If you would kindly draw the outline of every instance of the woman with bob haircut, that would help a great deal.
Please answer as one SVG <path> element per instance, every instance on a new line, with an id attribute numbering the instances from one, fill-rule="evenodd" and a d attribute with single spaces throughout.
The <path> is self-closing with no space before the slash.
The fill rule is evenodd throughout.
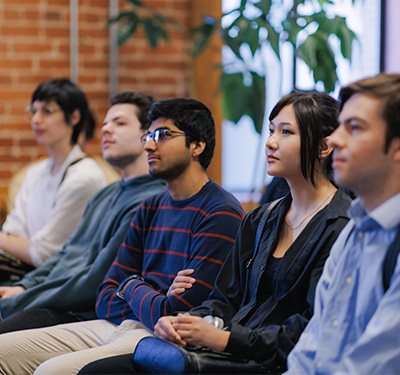
<path id="1" fill-rule="evenodd" d="M 15 206 L 8 216 L 0 233 L 0 248 L 27 264 L 36 267 L 42 264 L 51 256 L 60 250 L 69 236 L 73 234 L 79 223 L 89 199 L 101 188 L 106 185 L 106 179 L 101 169 L 93 159 L 86 157 L 77 143 L 80 135 L 94 128 L 95 120 L 91 112 L 85 95 L 82 90 L 69 80 L 61 78 L 42 82 L 33 92 L 30 105 L 26 109 L 38 144 L 46 148 L 49 158 L 34 164 L 28 169 L 24 180 L 15 200 Z"/>
<path id="2" fill-rule="evenodd" d="M 269 137 L 266 143 L 267 170 L 268 174 L 285 178 L 291 190 L 283 199 L 259 207 L 247 214 L 240 227 L 233 250 L 224 263 L 208 300 L 183 315 L 161 317 L 155 327 L 155 335 L 181 346 L 201 346 L 243 357 L 258 363 L 260 372 L 280 373 L 286 369 L 286 359 L 312 315 L 315 288 L 332 245 L 348 220 L 346 213 L 352 199 L 341 189 L 337 189 L 331 182 L 331 149 L 327 144 L 328 136 L 337 128 L 338 102 L 326 94 L 315 92 L 294 92 L 282 98 L 273 109 L 269 117 Z M 88 365 L 81 370 L 80 374 L 105 374 L 111 370 L 120 374 L 152 372 L 131 360 L 132 356 L 120 356 L 101 360 Z M 183 294 L 196 280 L 190 276 L 194 270 L 182 270 L 168 292 Z M 177 362 L 174 358 L 173 353 L 169 352 L 169 361 L 155 361 L 161 373 L 168 373 Z M 161 356 L 165 343 L 147 337 L 155 356 Z M 255 252 L 256 233 L 263 215 L 268 209 L 267 218 L 262 230 L 257 251 Z M 139 342 L 134 358 L 140 355 L 141 346 Z"/>

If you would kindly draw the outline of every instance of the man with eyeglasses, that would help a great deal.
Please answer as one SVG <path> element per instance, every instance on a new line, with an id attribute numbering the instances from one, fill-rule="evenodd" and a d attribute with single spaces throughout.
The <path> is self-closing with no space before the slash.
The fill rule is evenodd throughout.
<path id="1" fill-rule="evenodd" d="M 93 361 L 115 355 L 132 353 L 141 338 L 152 334 L 155 325 L 160 317 L 188 310 L 204 301 L 213 288 L 215 278 L 235 240 L 236 233 L 244 216 L 243 208 L 234 197 L 208 178 L 206 170 L 212 158 L 215 144 L 215 130 L 213 118 L 208 108 L 194 99 L 176 98 L 153 103 L 149 113 L 150 128 L 141 138 L 148 160 L 150 175 L 164 179 L 167 185 L 167 190 L 144 201 L 131 223 L 125 238 L 113 263 L 98 291 L 96 310 L 99 319 L 56 326 L 39 330 L 16 332 L 0 338 L 0 360 L 4 373 L 32 372 L 36 369 L 35 374 L 51 373 L 75 374 L 84 366 Z M 191 270 L 196 282 L 180 295 L 169 289 L 179 270 Z"/>

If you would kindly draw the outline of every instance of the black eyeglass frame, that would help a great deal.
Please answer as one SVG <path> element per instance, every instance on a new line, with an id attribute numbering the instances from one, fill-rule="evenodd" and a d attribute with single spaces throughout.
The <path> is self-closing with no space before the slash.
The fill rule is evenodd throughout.
<path id="1" fill-rule="evenodd" d="M 148 132 L 144 134 L 140 137 L 141 142 L 143 145 L 147 143 L 152 139 L 157 144 L 160 142 L 165 142 L 168 138 L 168 136 L 171 136 L 171 133 L 178 135 L 186 135 L 188 134 L 184 132 L 174 131 L 169 129 L 161 128 L 162 129 L 157 129 L 153 132 Z"/>

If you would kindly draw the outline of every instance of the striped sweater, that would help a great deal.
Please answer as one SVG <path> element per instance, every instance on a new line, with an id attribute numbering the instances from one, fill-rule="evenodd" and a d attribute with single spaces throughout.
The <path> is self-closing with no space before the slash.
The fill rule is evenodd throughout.
<path id="1" fill-rule="evenodd" d="M 139 320 L 152 330 L 160 317 L 181 311 L 186 311 L 200 304 L 212 290 L 215 278 L 227 255 L 231 251 L 239 225 L 244 216 L 243 208 L 233 196 L 211 180 L 197 194 L 185 200 L 172 200 L 167 190 L 146 200 L 133 219 L 124 241 L 120 248 L 116 258 L 99 289 L 96 307 L 98 317 L 118 324 L 127 319 Z M 196 272 L 192 275 L 197 281 L 193 287 L 181 294 L 167 297 L 166 293 L 178 271 L 192 267 Z M 140 274 L 145 280 L 136 279 L 127 286 L 124 292 L 126 299 L 120 299 L 115 292 L 122 281 L 134 274 Z"/>

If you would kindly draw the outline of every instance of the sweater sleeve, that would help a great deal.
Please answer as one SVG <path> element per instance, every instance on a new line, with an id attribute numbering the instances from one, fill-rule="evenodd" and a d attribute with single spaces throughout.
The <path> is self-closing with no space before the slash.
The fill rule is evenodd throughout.
<path id="1" fill-rule="evenodd" d="M 232 251 L 227 257 L 216 280 L 213 291 L 205 301 L 200 306 L 196 307 L 189 312 L 194 315 L 203 317 L 209 315 L 220 317 L 227 323 L 229 322 L 239 309 L 243 296 L 246 279 L 246 264 L 253 255 L 255 243 L 255 236 L 258 224 L 258 215 L 255 213 L 260 211 L 260 207 L 247 215 L 241 223 L 236 238 Z"/>
<path id="2" fill-rule="evenodd" d="M 137 240 L 140 235 L 140 225 L 132 224 L 116 259 L 100 289 L 97 305 L 97 313 L 100 318 L 107 319 L 117 324 L 128 317 L 134 318 L 139 320 L 152 330 L 160 317 L 182 311 L 186 311 L 200 304 L 209 294 L 213 289 L 214 281 L 226 256 L 231 250 L 241 219 L 241 214 L 227 207 L 224 214 L 215 214 L 205 218 L 193 231 L 189 245 L 188 258 L 184 268 L 194 268 L 196 281 L 192 288 L 179 295 L 166 297 L 166 290 L 161 290 L 155 285 L 148 281 L 151 275 L 151 270 L 142 273 L 143 252 L 142 250 L 144 245 Z M 129 283 L 124 292 L 126 300 L 122 300 L 115 294 L 120 283 L 134 273 L 141 275 L 145 281 L 137 279 Z M 168 276 L 173 280 L 175 273 Z"/>
<path id="3" fill-rule="evenodd" d="M 68 246 L 60 252 L 56 254 L 41 266 L 27 274 L 24 278 L 15 285 L 21 285 L 26 288 L 25 292 L 12 298 L 5 299 L 0 301 L 0 308 L 2 316 L 5 317 L 16 311 L 29 308 L 32 303 L 36 307 L 48 307 L 57 305 L 57 311 L 68 312 L 72 311 L 80 313 L 84 313 L 89 312 L 89 318 L 94 319 L 94 307 L 96 299 L 96 291 L 112 263 L 115 257 L 117 251 L 123 240 L 134 212 L 138 208 L 134 205 L 121 219 L 111 237 L 103 248 L 99 250 L 98 254 L 95 259 L 77 272 L 72 275 L 67 273 L 49 281 L 48 276 L 51 272 L 53 267 L 62 262 L 65 257 L 65 251 L 68 251 Z"/>

